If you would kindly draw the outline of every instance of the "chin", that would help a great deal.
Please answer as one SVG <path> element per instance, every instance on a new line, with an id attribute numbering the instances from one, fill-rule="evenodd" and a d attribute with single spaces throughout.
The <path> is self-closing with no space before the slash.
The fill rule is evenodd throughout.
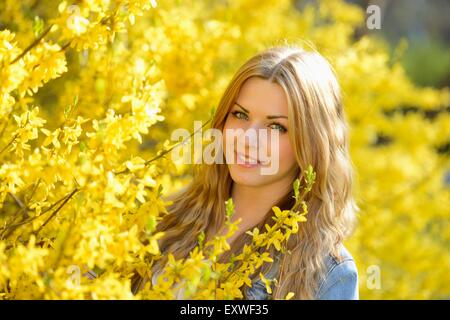
<path id="1" fill-rule="evenodd" d="M 256 187 L 263 186 L 269 184 L 275 180 L 276 180 L 275 176 L 265 175 L 261 175 L 260 168 L 243 168 L 238 165 L 234 164 L 228 166 L 231 177 L 234 183 L 247 186 Z"/>

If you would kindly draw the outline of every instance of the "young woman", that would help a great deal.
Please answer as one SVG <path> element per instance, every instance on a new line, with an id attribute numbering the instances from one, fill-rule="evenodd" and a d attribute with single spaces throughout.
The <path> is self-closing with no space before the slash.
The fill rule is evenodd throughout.
<path id="1" fill-rule="evenodd" d="M 307 198 L 308 212 L 307 221 L 299 224 L 299 232 L 290 238 L 287 245 L 290 254 L 282 254 L 271 247 L 272 256 L 277 257 L 272 265 L 267 263 L 254 273 L 253 286 L 243 291 L 244 299 L 283 299 L 290 291 L 295 293 L 294 299 L 358 299 L 358 276 L 355 263 L 351 255 L 342 244 L 343 240 L 351 234 L 356 208 L 352 196 L 352 169 L 348 146 L 348 131 L 342 104 L 340 89 L 334 73 L 328 62 L 318 52 L 311 52 L 295 47 L 275 47 L 260 53 L 250 59 L 238 70 L 225 91 L 213 119 L 212 127 L 223 131 L 241 129 L 264 129 L 278 132 L 278 140 L 276 145 L 257 139 L 246 139 L 240 150 L 224 133 L 223 164 L 218 163 L 197 165 L 192 182 L 172 198 L 173 204 L 168 208 L 169 212 L 158 225 L 158 231 L 164 231 L 165 235 L 160 241 L 161 253 L 170 252 L 177 258 L 187 257 L 189 253 L 197 244 L 197 237 L 201 231 L 205 231 L 206 241 L 223 232 L 225 219 L 225 202 L 230 196 L 236 205 L 233 220 L 241 218 L 239 229 L 229 241 L 231 248 L 220 259 L 226 262 L 232 253 L 239 254 L 245 243 L 251 242 L 251 236 L 244 232 L 258 226 L 262 231 L 265 224 L 274 225 L 272 208 L 275 204 L 283 210 L 292 208 L 294 204 L 292 185 L 296 178 L 300 178 L 310 163 L 316 173 L 316 180 Z M 250 156 L 250 151 L 269 144 L 272 155 L 278 157 L 277 171 L 273 174 L 263 175 L 260 169 L 267 164 L 260 159 Z M 278 281 L 271 296 L 267 295 L 265 287 L 259 279 L 259 272 Z M 135 292 L 143 287 L 144 281 L 137 281 L 135 285 Z M 228 154 L 233 154 L 243 162 L 230 161 Z M 162 262 L 153 271 L 162 270 Z"/>

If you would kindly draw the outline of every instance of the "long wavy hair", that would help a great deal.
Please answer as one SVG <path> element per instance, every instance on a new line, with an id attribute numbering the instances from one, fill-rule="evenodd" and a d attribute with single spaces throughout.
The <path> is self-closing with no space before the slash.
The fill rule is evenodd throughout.
<path id="1" fill-rule="evenodd" d="M 316 51 L 293 46 L 272 47 L 254 56 L 241 66 L 230 82 L 221 99 L 212 121 L 212 127 L 222 130 L 230 109 L 236 100 L 243 83 L 251 77 L 259 77 L 277 83 L 285 92 L 288 103 L 288 119 L 290 140 L 295 153 L 298 166 L 298 178 L 302 179 L 304 171 L 310 163 L 316 173 L 316 181 L 306 199 L 308 207 L 307 221 L 299 224 L 299 232 L 291 236 L 287 244 L 288 253 L 282 254 L 278 270 L 277 282 L 272 294 L 272 299 L 283 299 L 288 292 L 295 292 L 294 299 L 314 299 L 320 281 L 325 275 L 325 259 L 327 255 L 332 255 L 340 260 L 338 245 L 353 232 L 355 213 L 358 209 L 352 197 L 352 167 L 349 151 L 348 128 L 344 113 L 339 85 L 334 72 L 327 60 Z M 193 177 L 190 184 L 169 198 L 173 202 L 168 208 L 169 214 L 158 224 L 157 231 L 165 231 L 165 236 L 159 240 L 161 254 L 171 252 L 177 259 L 188 257 L 189 253 L 198 243 L 198 236 L 203 230 L 207 242 L 219 233 L 225 222 L 225 201 L 231 196 L 232 179 L 225 161 L 220 164 L 198 164 L 193 169 Z M 250 243 L 252 237 L 244 232 L 234 240 L 229 251 L 222 255 L 220 261 L 225 262 L 233 254 L 239 254 L 245 243 Z M 293 208 L 294 202 L 292 190 L 276 203 L 282 210 Z M 266 274 L 275 263 L 264 263 L 251 277 L 255 282 L 260 272 Z M 254 225 L 262 230 L 265 224 L 274 225 L 271 209 L 259 224 Z M 164 264 L 164 258 L 154 265 L 154 272 L 161 269 Z M 269 249 L 273 257 L 279 253 L 273 247 Z"/>

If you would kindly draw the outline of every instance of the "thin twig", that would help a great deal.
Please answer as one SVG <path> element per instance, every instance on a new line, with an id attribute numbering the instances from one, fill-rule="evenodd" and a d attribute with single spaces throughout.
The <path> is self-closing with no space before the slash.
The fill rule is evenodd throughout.
<path id="1" fill-rule="evenodd" d="M 22 225 L 32 221 L 37 218 L 42 216 L 44 214 L 53 209 L 59 203 L 67 198 L 68 196 L 66 195 L 54 203 L 49 207 L 43 211 L 41 212 L 39 216 L 35 216 L 29 219 L 30 220 L 23 221 L 14 225 L 11 225 L 7 227 L 4 227 L 3 230 L 4 230 Z M 1 240 L 1 236 L 0 238 Z"/>
<path id="2" fill-rule="evenodd" d="M 2 150 L 0 151 L 0 155 L 13 143 L 19 134 L 17 132 L 3 149 L 2 147 Z"/>
<path id="3" fill-rule="evenodd" d="M 54 203 L 48 208 L 44 211 L 38 216 L 35 216 L 27 220 L 22 221 L 12 225 L 6 226 L 3 229 L 2 235 L 0 236 L 0 240 L 3 240 L 7 238 L 19 227 L 23 225 L 27 224 L 40 217 L 44 214 L 49 211 L 57 205 L 62 201 L 64 202 L 59 206 L 39 229 L 38 231 L 50 221 L 56 214 L 75 193 L 81 189 L 75 188 L 70 194 L 63 197 Z"/>
<path id="4" fill-rule="evenodd" d="M 188 138 L 184 139 L 170 148 L 164 151 L 160 154 L 145 162 L 144 165 L 145 166 L 149 165 L 150 163 L 155 161 L 163 157 L 170 152 L 175 148 L 189 140 L 192 136 L 200 130 L 201 130 L 209 123 L 210 123 L 212 119 L 209 119 L 203 124 L 201 128 L 198 129 L 192 133 L 190 135 Z M 127 168 L 123 170 L 118 172 L 115 172 L 115 174 L 122 174 L 127 172 L 130 170 Z"/>
<path id="5" fill-rule="evenodd" d="M 205 122 L 206 123 L 202 125 L 202 127 L 190 134 L 189 138 L 183 140 L 170 148 L 163 152 L 159 155 L 145 162 L 145 165 L 147 165 L 152 162 L 162 157 L 173 150 L 175 148 L 182 144 L 183 144 L 188 140 L 193 137 L 193 135 L 197 133 L 198 131 L 203 129 L 210 121 L 211 123 L 211 119 L 209 119 L 209 120 Z"/>
<path id="6" fill-rule="evenodd" d="M 71 39 L 70 41 L 69 41 L 64 45 L 61 47 L 60 51 L 65 51 L 70 45 L 72 41 Z"/>
<path id="7" fill-rule="evenodd" d="M 25 49 L 24 49 L 22 53 L 13 60 L 11 61 L 10 65 L 14 64 L 15 63 L 21 59 L 23 57 L 32 49 L 39 44 L 42 39 L 48 34 L 53 26 L 54 25 L 51 25 L 37 38 Z"/>
<path id="8" fill-rule="evenodd" d="M 41 231 L 43 227 L 45 227 L 50 220 L 52 220 L 65 204 L 72 198 L 74 194 L 80 190 L 81 189 L 75 188 L 66 198 L 60 206 L 56 209 L 55 210 L 45 222 L 33 233 L 36 237 L 40 231 Z"/>
<path id="9" fill-rule="evenodd" d="M 24 209 L 26 213 L 27 210 L 27 207 L 26 206 L 17 196 L 10 192 L 8 192 L 15 201 L 23 211 Z"/>

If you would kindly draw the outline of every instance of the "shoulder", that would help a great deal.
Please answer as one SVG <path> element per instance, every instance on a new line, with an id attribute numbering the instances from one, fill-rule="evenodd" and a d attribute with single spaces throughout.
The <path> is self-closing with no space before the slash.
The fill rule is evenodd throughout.
<path id="1" fill-rule="evenodd" d="M 331 255 L 327 256 L 325 260 L 326 270 L 325 275 L 318 288 L 316 298 L 320 300 L 336 300 L 359 299 L 358 282 L 358 273 L 355 261 L 350 253 L 344 245 L 340 245 L 340 259 Z"/>

